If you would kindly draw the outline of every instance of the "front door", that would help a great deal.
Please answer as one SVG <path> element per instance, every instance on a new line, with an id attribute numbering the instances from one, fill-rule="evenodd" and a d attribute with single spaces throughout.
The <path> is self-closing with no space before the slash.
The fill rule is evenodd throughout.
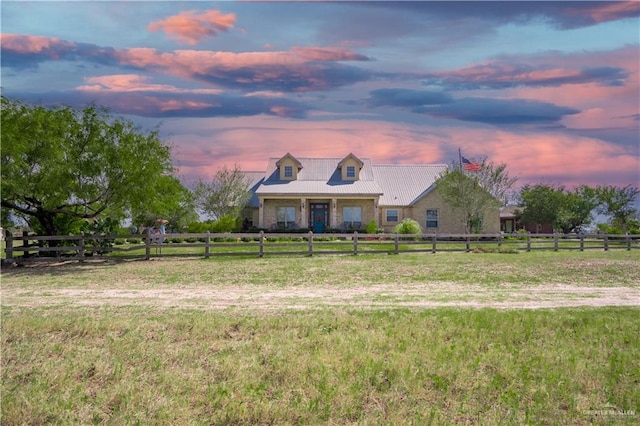
<path id="1" fill-rule="evenodd" d="M 328 223 L 328 203 L 324 203 L 320 204 L 310 204 L 310 223 L 312 223 L 312 228 L 314 233 L 325 233 L 326 224 Z"/>

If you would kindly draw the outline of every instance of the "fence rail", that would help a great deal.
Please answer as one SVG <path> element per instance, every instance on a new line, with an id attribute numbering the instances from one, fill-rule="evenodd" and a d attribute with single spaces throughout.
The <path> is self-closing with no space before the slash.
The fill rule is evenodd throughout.
<path id="1" fill-rule="evenodd" d="M 304 234 L 278 233 L 234 233 L 110 235 L 41 236 L 25 233 L 17 235 L 7 231 L 5 235 L 5 262 L 22 262 L 43 259 L 47 260 L 58 259 L 83 261 L 90 258 L 110 256 L 142 258 L 148 260 L 153 257 L 180 256 L 202 256 L 206 258 L 214 256 L 239 256 L 296 255 L 351 254 L 425 252 L 429 253 L 446 252 L 514 252 L 540 250 L 611 250 L 615 249 L 634 250 L 640 248 L 640 235 L 582 234 L 427 234 L 414 235 L 394 234 L 315 234 L 311 232 Z"/>

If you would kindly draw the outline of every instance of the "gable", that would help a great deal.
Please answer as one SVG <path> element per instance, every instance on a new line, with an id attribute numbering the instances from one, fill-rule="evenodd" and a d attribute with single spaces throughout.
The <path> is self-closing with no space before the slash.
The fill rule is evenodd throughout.
<path id="1" fill-rule="evenodd" d="M 351 153 L 339 162 L 337 166 L 340 170 L 341 174 L 341 179 L 345 181 L 355 181 L 360 179 L 360 170 L 364 167 L 364 162 Z"/>

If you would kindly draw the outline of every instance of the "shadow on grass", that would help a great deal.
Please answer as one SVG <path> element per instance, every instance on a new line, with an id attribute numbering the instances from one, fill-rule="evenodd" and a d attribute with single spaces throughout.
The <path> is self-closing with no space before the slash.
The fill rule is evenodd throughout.
<path id="1" fill-rule="evenodd" d="M 121 264 L 133 262 L 144 262 L 146 259 L 136 258 L 97 257 L 88 259 L 83 262 L 77 260 L 53 259 L 31 259 L 27 261 L 8 263 L 3 263 L 0 272 L 2 276 L 20 277 L 39 276 L 47 275 L 60 276 L 110 267 Z"/>

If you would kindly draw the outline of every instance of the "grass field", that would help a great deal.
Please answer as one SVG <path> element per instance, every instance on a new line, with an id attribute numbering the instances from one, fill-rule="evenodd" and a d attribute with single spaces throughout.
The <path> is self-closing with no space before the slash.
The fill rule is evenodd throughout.
<path id="1" fill-rule="evenodd" d="M 462 253 L 306 257 L 253 259 L 240 258 L 94 262 L 2 268 L 2 424 L 579 424 L 637 424 L 640 419 L 640 261 L 635 253 L 617 252 L 488 254 Z"/>

